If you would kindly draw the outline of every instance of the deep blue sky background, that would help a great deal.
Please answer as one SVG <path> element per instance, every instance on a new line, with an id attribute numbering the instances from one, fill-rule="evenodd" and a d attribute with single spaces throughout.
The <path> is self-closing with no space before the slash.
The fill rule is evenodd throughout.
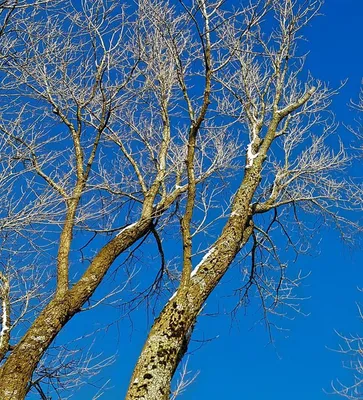
<path id="1" fill-rule="evenodd" d="M 289 331 L 273 331 L 275 346 L 269 345 L 269 337 L 264 325 L 257 323 L 261 316 L 250 309 L 245 317 L 242 312 L 233 320 L 223 312 L 231 300 L 226 297 L 233 285 L 233 270 L 227 275 L 218 289 L 208 301 L 207 312 L 219 314 L 215 317 L 201 317 L 193 338 L 199 340 L 216 338 L 201 345 L 195 341 L 191 348 L 201 347 L 190 354 L 190 369 L 195 372 L 200 371 L 198 378 L 181 398 L 185 400 L 226 398 L 250 400 L 284 400 L 329 399 L 322 389 L 330 390 L 330 381 L 337 378 L 349 380 L 349 374 L 340 367 L 343 356 L 328 349 L 338 347 L 340 341 L 333 329 L 345 333 L 362 331 L 355 302 L 363 299 L 363 295 L 355 289 L 363 284 L 362 253 L 357 250 L 346 249 L 334 231 L 323 231 L 319 249 L 314 256 L 301 258 L 290 268 L 312 272 L 299 294 L 310 299 L 303 301 L 303 310 L 308 316 L 290 314 L 295 320 L 280 320 L 280 325 Z M 305 32 L 308 41 L 302 45 L 310 52 L 306 65 L 314 77 L 329 82 L 332 87 L 337 87 L 342 80 L 349 78 L 339 97 L 335 98 L 332 108 L 340 121 L 351 123 L 354 115 L 346 105 L 351 98 L 357 98 L 363 73 L 363 0 L 328 0 L 322 10 L 323 16 L 316 18 Z M 109 330 L 98 339 L 96 347 L 108 355 L 118 351 L 117 364 L 103 372 L 112 379 L 111 388 L 102 398 L 106 400 L 123 398 L 134 365 L 139 354 L 151 320 L 142 313 L 134 313 L 132 321 L 126 320 L 111 326 Z M 99 327 L 95 320 L 113 322 L 119 317 L 119 311 L 104 309 L 76 317 L 67 328 L 69 332 L 81 328 L 90 329 Z M 94 388 L 83 388 L 75 398 L 80 399 L 91 399 Z M 346 130 L 342 125 L 339 133 L 344 135 Z"/>

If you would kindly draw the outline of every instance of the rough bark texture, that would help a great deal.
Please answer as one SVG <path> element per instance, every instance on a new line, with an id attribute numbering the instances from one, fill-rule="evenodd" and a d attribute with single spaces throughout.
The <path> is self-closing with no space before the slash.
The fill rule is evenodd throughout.
<path id="1" fill-rule="evenodd" d="M 167 304 L 160 316 L 155 322 L 143 350 L 134 373 L 126 399 L 161 399 L 159 400 L 169 399 L 169 385 L 178 363 L 185 351 L 187 346 L 187 340 L 186 335 L 193 322 L 193 313 L 188 312 L 186 299 L 175 299 Z"/>
<path id="2" fill-rule="evenodd" d="M 0 400 L 23 400 L 27 393 L 33 372 L 45 351 L 70 318 L 80 310 L 82 306 L 91 296 L 118 255 L 142 237 L 151 228 L 151 218 L 141 220 L 131 228 L 123 231 L 121 235 L 117 236 L 100 251 L 78 283 L 69 290 L 62 296 L 56 296 L 41 313 L 0 369 Z"/>
<path id="3" fill-rule="evenodd" d="M 180 360 L 187 349 L 189 339 L 196 319 L 205 301 L 225 273 L 243 244 L 247 242 L 252 232 L 251 210 L 249 205 L 255 190 L 259 182 L 259 172 L 262 162 L 259 166 L 247 172 L 240 190 L 236 196 L 233 208 L 234 212 L 212 250 L 198 269 L 192 279 L 188 288 L 179 290 L 176 296 L 167 303 L 160 315 L 156 320 L 148 337 L 134 371 L 126 398 L 126 400 L 164 400 L 169 399 L 170 391 L 170 383 Z"/>
<path id="4" fill-rule="evenodd" d="M 221 234 L 208 254 L 198 266 L 191 278 L 188 286 L 181 285 L 177 293 L 166 305 L 160 315 L 156 320 L 149 334 L 134 371 L 125 400 L 169 400 L 171 380 L 180 360 L 187 350 L 188 343 L 195 322 L 204 303 L 226 272 L 243 245 L 247 242 L 253 231 L 253 211 L 251 205 L 254 194 L 261 180 L 261 172 L 266 155 L 275 135 L 281 117 L 276 113 L 272 119 L 265 137 L 260 143 L 252 163 L 245 171 L 245 175 L 233 201 L 232 213 Z"/>

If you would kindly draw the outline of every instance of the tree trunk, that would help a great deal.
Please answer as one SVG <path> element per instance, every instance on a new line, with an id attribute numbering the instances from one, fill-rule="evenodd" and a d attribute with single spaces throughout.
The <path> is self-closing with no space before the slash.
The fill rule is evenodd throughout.
<path id="1" fill-rule="evenodd" d="M 56 296 L 43 310 L 21 340 L 15 347 L 6 361 L 0 368 L 0 400 L 23 400 L 27 394 L 33 373 L 42 356 L 60 331 L 72 316 L 79 312 L 84 303 L 90 298 L 117 257 L 139 239 L 146 234 L 151 227 L 151 219 L 143 219 L 122 232 L 100 250 L 80 280 L 62 296 Z"/>
<path id="2" fill-rule="evenodd" d="M 176 294 L 166 305 L 160 315 L 155 321 L 134 370 L 125 400 L 168 400 L 170 395 L 170 384 L 176 369 L 188 346 L 189 340 L 199 313 L 208 296 L 218 284 L 242 246 L 247 242 L 253 230 L 253 225 L 247 213 L 243 215 L 236 215 L 231 218 L 218 241 L 206 257 L 198 266 L 188 288 L 179 290 Z"/>
<path id="3" fill-rule="evenodd" d="M 160 315 L 156 320 L 150 332 L 135 368 L 132 376 L 125 400 L 169 400 L 171 379 L 183 355 L 185 354 L 195 321 L 204 303 L 210 294 L 216 287 L 241 249 L 248 241 L 253 231 L 253 220 L 252 199 L 261 179 L 261 172 L 267 152 L 274 138 L 280 119 L 280 115 L 275 115 L 271 122 L 265 137 L 263 141 L 258 143 L 258 150 L 250 165 L 245 170 L 244 178 L 234 198 L 230 217 L 221 234 L 207 254 L 190 275 L 190 281 L 186 287 L 181 285 L 176 295 L 166 305 Z"/>
<path id="4" fill-rule="evenodd" d="M 189 310 L 187 298 L 176 296 L 180 299 L 176 298 L 168 302 L 161 314 L 156 320 L 145 344 L 132 377 L 126 400 L 142 399 L 155 400 L 165 400 L 169 399 L 170 383 L 176 368 L 180 360 L 183 356 L 187 348 L 188 342 L 188 332 L 192 329 L 197 313 Z"/>
<path id="5" fill-rule="evenodd" d="M 45 351 L 56 336 L 72 315 L 70 312 L 69 301 L 65 299 L 53 299 L 38 317 L 35 322 L 13 351 L 5 363 L 0 370 L 0 400 L 21 400 L 25 398 L 29 388 L 29 383 L 35 368 Z"/>

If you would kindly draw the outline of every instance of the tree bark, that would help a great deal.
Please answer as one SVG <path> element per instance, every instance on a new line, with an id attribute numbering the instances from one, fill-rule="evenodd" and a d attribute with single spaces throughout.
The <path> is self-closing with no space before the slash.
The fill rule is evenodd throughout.
<path id="1" fill-rule="evenodd" d="M 133 373 L 125 400 L 169 400 L 171 380 L 180 361 L 187 349 L 190 336 L 199 313 L 205 301 L 223 276 L 243 245 L 247 242 L 253 230 L 253 224 L 251 219 L 252 213 L 250 203 L 260 179 L 262 161 L 255 167 L 247 171 L 240 189 L 237 193 L 232 208 L 232 214 L 221 235 L 205 258 L 197 267 L 187 288 L 181 287 L 173 298 L 168 302 L 155 322 L 149 334 Z"/>
<path id="2" fill-rule="evenodd" d="M 37 318 L 22 339 L 15 347 L 6 361 L 0 368 L 0 400 L 23 400 L 28 392 L 32 375 L 38 363 L 51 343 L 73 315 L 79 312 L 84 303 L 91 297 L 114 261 L 119 255 L 147 233 L 151 226 L 151 218 L 143 219 L 123 232 L 102 248 L 80 280 L 62 296 L 55 296 Z"/>
<path id="3" fill-rule="evenodd" d="M 134 371 L 127 394 L 126 400 L 168 400 L 170 395 L 170 384 L 177 367 L 188 348 L 189 340 L 199 313 L 208 296 L 218 283 L 232 262 L 227 255 L 216 251 L 216 256 L 209 259 L 202 265 L 200 274 L 196 274 L 189 289 L 179 293 L 167 303 L 160 315 L 155 321 L 140 356 Z M 243 243 L 247 242 L 252 232 L 252 224 L 243 231 Z"/>

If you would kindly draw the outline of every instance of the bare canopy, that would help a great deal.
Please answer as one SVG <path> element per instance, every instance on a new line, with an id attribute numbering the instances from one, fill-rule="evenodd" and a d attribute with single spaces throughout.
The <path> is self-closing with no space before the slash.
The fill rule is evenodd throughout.
<path id="1" fill-rule="evenodd" d="M 171 380 L 188 347 L 189 340 L 203 304 L 238 256 L 246 256 L 237 305 L 247 305 L 250 297 L 257 294 L 265 314 L 278 313 L 280 304 L 299 309 L 293 291 L 302 277 L 291 277 L 274 239 L 283 237 L 294 253 L 304 252 L 304 244 L 295 238 L 309 226 L 304 219 L 308 212 L 320 217 L 323 222 L 334 223 L 348 240 L 355 226 L 343 214 L 357 205 L 348 202 L 355 185 L 342 179 L 342 173 L 351 160 L 341 141 L 335 139 L 336 125 L 328 107 L 335 92 L 303 71 L 305 58 L 297 51 L 302 30 L 320 9 L 320 0 L 250 1 L 236 11 L 225 1 L 201 0 L 170 2 L 162 0 L 142 0 L 126 5 L 121 1 L 98 0 L 66 1 L 1 2 L 0 87 L 0 227 L 1 249 L 0 282 L 0 399 L 24 399 L 28 393 L 38 393 L 43 399 L 46 384 L 62 389 L 60 377 L 51 373 L 60 368 L 48 352 L 63 327 L 81 311 L 88 311 L 106 299 L 119 297 L 131 281 L 137 280 L 138 293 L 133 291 L 128 299 L 131 308 L 157 293 L 162 312 L 155 320 L 133 373 L 125 399 L 169 400 Z M 110 289 L 100 298 L 93 294 L 118 261 L 127 259 L 149 239 L 162 260 L 160 270 L 125 272 L 126 282 Z M 164 247 L 171 241 L 180 249 L 170 258 Z M 55 360 L 64 366 L 69 355 L 63 349 Z M 87 379 L 96 372 L 76 363 Z"/>

